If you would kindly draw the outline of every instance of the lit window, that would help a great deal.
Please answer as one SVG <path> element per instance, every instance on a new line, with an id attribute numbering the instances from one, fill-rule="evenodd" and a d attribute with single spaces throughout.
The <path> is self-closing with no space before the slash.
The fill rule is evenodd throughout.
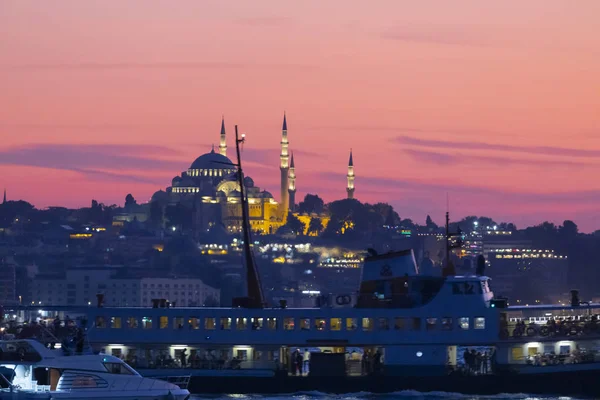
<path id="1" fill-rule="evenodd" d="M 191 329 L 198 329 L 200 328 L 199 319 L 198 317 L 191 317 L 188 321 L 188 323 Z"/>
<path id="2" fill-rule="evenodd" d="M 226 317 L 222 317 L 221 319 L 220 317 L 220 329 L 223 330 L 230 330 L 231 328 L 231 318 Z"/>
<path id="3" fill-rule="evenodd" d="M 437 322 L 437 318 L 427 318 L 426 321 L 426 330 L 434 330 L 436 327 Z"/>
<path id="4" fill-rule="evenodd" d="M 143 329 L 152 329 L 152 318 L 150 317 L 143 317 L 142 320 L 142 325 Z"/>
<path id="5" fill-rule="evenodd" d="M 350 331 L 358 329 L 357 328 L 357 322 L 356 318 L 346 318 L 346 330 Z"/>
<path id="6" fill-rule="evenodd" d="M 263 327 L 263 318 L 252 318 L 252 330 L 261 330 Z"/>
<path id="7" fill-rule="evenodd" d="M 373 318 L 362 318 L 362 330 L 365 331 L 372 331 L 373 329 Z"/>
<path id="8" fill-rule="evenodd" d="M 97 316 L 96 319 L 96 324 L 95 322 L 96 328 L 105 328 L 106 326 L 105 318 L 101 316 Z"/>
<path id="9" fill-rule="evenodd" d="M 342 322 L 341 318 L 331 318 L 330 321 L 330 330 L 335 331 L 340 331 L 341 329 Z"/>
<path id="10" fill-rule="evenodd" d="M 159 323 L 160 329 L 166 329 L 168 326 L 168 317 L 166 316 L 161 316 L 159 319 Z"/>
<path id="11" fill-rule="evenodd" d="M 474 320 L 474 329 L 485 329 L 485 318 L 483 317 L 476 317 Z"/>
<path id="12" fill-rule="evenodd" d="M 120 329 L 121 327 L 121 317 L 111 317 L 111 328 Z"/>
<path id="13" fill-rule="evenodd" d="M 387 318 L 379 318 L 378 322 L 378 329 L 381 330 L 387 330 L 389 329 L 389 325 L 388 320 Z"/>
<path id="14" fill-rule="evenodd" d="M 173 329 L 183 329 L 184 319 L 183 317 L 174 317 L 173 320 Z"/>
<path id="15" fill-rule="evenodd" d="M 275 318 L 267 318 L 267 328 L 270 330 L 276 330 L 277 328 L 277 319 Z"/>
<path id="16" fill-rule="evenodd" d="M 214 330 L 216 325 L 216 323 L 215 318 L 211 317 L 204 319 L 204 328 L 207 330 Z"/>
<path id="17" fill-rule="evenodd" d="M 308 318 L 301 318 L 300 321 L 300 329 L 303 330 L 310 330 L 310 319 Z"/>
<path id="18" fill-rule="evenodd" d="M 452 330 L 452 318 L 448 317 L 444 317 L 443 319 L 442 317 L 442 329 L 445 330 Z"/>
<path id="19" fill-rule="evenodd" d="M 295 328 L 295 323 L 294 318 L 290 317 L 286 318 L 284 318 L 284 330 L 294 330 Z"/>
<path id="20" fill-rule="evenodd" d="M 137 329 L 138 327 L 138 319 L 135 317 L 129 317 L 127 321 L 128 324 L 128 328 L 133 329 Z"/>
<path id="21" fill-rule="evenodd" d="M 247 329 L 247 318 L 239 317 L 237 318 L 236 319 L 236 329 L 239 330 L 243 330 Z"/>
<path id="22" fill-rule="evenodd" d="M 459 327 L 464 330 L 468 330 L 469 328 L 469 318 L 467 317 L 463 317 L 459 318 Z"/>
<path id="23" fill-rule="evenodd" d="M 322 331 L 325 330 L 326 326 L 326 322 L 325 319 L 321 318 L 316 318 L 315 321 L 314 325 L 316 330 Z"/>

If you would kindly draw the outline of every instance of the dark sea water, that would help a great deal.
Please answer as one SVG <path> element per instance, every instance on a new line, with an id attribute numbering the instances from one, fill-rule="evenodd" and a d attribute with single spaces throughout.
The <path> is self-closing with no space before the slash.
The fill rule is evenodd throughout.
<path id="1" fill-rule="evenodd" d="M 464 400 L 582 400 L 582 399 L 571 397 L 542 396 L 523 394 L 502 394 L 491 396 L 482 396 L 464 395 L 457 393 L 433 392 L 424 393 L 413 391 L 402 391 L 397 393 L 385 394 L 359 393 L 340 395 L 334 395 L 318 392 L 306 392 L 284 395 L 226 395 L 203 396 L 195 395 L 191 398 L 195 400 L 296 400 L 323 400 L 327 399 L 344 400 L 445 400 L 449 399 Z"/>

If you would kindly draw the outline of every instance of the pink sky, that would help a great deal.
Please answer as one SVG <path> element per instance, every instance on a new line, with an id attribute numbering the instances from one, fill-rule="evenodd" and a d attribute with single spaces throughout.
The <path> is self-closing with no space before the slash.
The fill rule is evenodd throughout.
<path id="1" fill-rule="evenodd" d="M 127 192 L 143 202 L 218 141 L 221 114 L 225 115 L 231 150 L 234 123 L 247 133 L 247 174 L 278 197 L 278 150 L 283 110 L 287 111 L 290 149 L 295 150 L 298 198 L 316 192 L 328 201 L 345 197 L 345 175 L 349 148 L 354 148 L 357 199 L 392 203 L 402 217 L 423 222 L 428 213 L 441 224 L 448 192 L 454 217 L 488 215 L 499 221 L 513 221 L 521 227 L 547 220 L 573 219 L 585 231 L 600 229 L 600 182 L 596 179 L 600 170 L 600 2 L 596 0 L 561 1 L 541 0 L 488 2 L 467 0 L 350 2 L 346 1 L 217 1 L 77 0 L 65 1 L 3 0 L 0 4 L 0 187 L 5 186 L 11 199 L 24 198 L 39 207 L 51 205 L 82 206 L 94 199 L 106 203 L 122 203 Z"/>

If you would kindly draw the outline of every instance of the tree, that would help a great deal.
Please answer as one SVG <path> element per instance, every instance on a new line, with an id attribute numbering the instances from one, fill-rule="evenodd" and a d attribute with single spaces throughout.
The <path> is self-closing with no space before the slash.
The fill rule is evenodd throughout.
<path id="1" fill-rule="evenodd" d="M 299 235 L 303 235 L 306 227 L 304 223 L 299 220 L 295 215 L 288 211 L 288 215 L 286 223 L 286 224 L 283 226 L 288 228 L 294 234 Z"/>
<path id="2" fill-rule="evenodd" d="M 426 220 L 426 227 L 430 230 L 436 230 L 438 229 L 438 225 L 433 222 L 430 216 L 431 215 L 427 215 Z"/>
<path id="3" fill-rule="evenodd" d="M 137 203 L 132 194 L 127 194 L 126 198 L 125 199 L 125 208 L 127 208 L 136 205 Z"/>
<path id="4" fill-rule="evenodd" d="M 308 233 L 317 236 L 320 234 L 323 229 L 323 224 L 321 219 L 317 217 L 312 217 L 310 220 L 308 228 Z"/>
<path id="5" fill-rule="evenodd" d="M 317 195 L 307 194 L 302 202 L 299 203 L 298 208 L 298 212 L 302 214 L 304 213 L 309 214 L 315 213 L 319 214 L 323 213 L 324 209 L 324 201 Z"/>

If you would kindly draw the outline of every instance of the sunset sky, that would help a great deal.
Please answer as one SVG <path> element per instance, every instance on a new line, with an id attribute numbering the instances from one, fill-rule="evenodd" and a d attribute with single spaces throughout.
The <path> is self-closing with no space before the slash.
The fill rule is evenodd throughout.
<path id="1" fill-rule="evenodd" d="M 600 228 L 600 0 L 432 1 L 364 1 L 52 0 L 1 0 L 0 9 L 0 188 L 6 187 L 9 199 L 25 199 L 40 207 L 54 205 L 85 206 L 93 200 L 122 204 L 128 192 L 142 203 L 188 167 L 192 161 L 218 143 L 221 114 L 225 117 L 231 156 L 234 123 L 248 136 L 243 156 L 254 182 L 279 197 L 278 153 L 283 112 L 287 112 L 290 148 L 295 153 L 298 199 L 315 192 L 327 201 L 344 198 L 349 148 L 354 150 L 357 199 L 369 202 L 383 201 L 392 204 L 401 216 L 423 223 L 427 214 L 442 224 L 448 192 L 454 220 L 466 215 L 485 215 L 522 227 L 548 220 L 559 223 L 572 218 L 587 233 Z"/>

